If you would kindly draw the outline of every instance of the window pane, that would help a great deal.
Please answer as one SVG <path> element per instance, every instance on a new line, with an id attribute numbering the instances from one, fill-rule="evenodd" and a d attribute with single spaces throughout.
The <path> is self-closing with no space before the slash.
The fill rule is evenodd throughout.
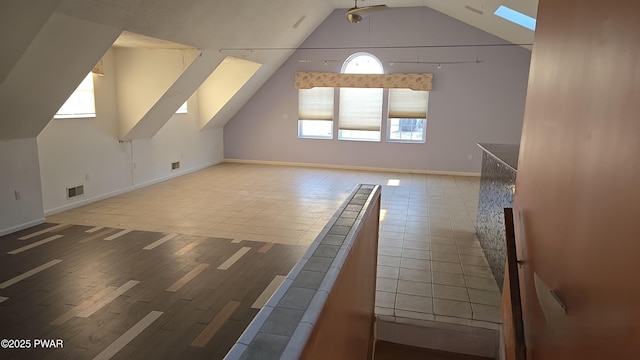
<path id="1" fill-rule="evenodd" d="M 388 140 L 400 142 L 419 142 L 424 143 L 426 139 L 424 135 L 429 92 L 425 91 L 416 91 L 409 89 L 400 88 L 389 90 L 388 131 Z"/>
<path id="2" fill-rule="evenodd" d="M 188 113 L 187 101 L 185 101 L 178 109 L 176 112 L 176 114 L 181 114 Z"/>
<path id="3" fill-rule="evenodd" d="M 333 121 L 329 120 L 324 121 L 322 120 L 298 120 L 298 138 L 310 138 L 333 139 Z"/>
<path id="4" fill-rule="evenodd" d="M 96 116 L 95 109 L 94 88 L 93 83 L 93 74 L 89 73 L 54 116 L 54 118 L 73 118 L 94 117 Z"/>
<path id="5" fill-rule="evenodd" d="M 372 55 L 367 53 L 356 53 L 349 57 L 344 64 L 342 69 L 342 73 L 349 74 L 383 74 L 384 72 L 382 65 L 379 60 Z"/>
<path id="6" fill-rule="evenodd" d="M 367 141 L 380 141 L 381 131 L 352 130 L 339 130 L 338 136 L 339 140 Z"/>
<path id="7" fill-rule="evenodd" d="M 414 119 L 404 118 L 400 119 L 396 118 L 391 118 L 389 121 L 389 141 L 410 142 L 425 142 L 425 119 Z"/>

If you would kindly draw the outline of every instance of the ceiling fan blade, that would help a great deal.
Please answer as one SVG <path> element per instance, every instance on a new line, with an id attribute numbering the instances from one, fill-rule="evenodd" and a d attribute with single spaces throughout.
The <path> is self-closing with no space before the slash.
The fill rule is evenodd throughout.
<path id="1" fill-rule="evenodd" d="M 374 5 L 372 6 L 368 6 L 356 8 L 352 8 L 347 11 L 347 16 L 348 14 L 352 14 L 354 13 L 362 17 L 366 16 L 374 12 L 387 9 L 387 5 Z"/>

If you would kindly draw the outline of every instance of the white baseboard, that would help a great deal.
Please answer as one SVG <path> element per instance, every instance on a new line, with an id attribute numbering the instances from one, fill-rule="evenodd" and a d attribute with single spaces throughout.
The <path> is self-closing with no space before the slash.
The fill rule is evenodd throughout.
<path id="1" fill-rule="evenodd" d="M 273 161 L 238 159 L 225 159 L 224 162 L 231 163 L 256 164 L 263 165 L 285 166 L 304 167 L 353 170 L 372 171 L 384 172 L 403 173 L 415 174 L 436 175 L 459 176 L 480 177 L 480 173 L 474 172 L 463 172 L 443 171 L 416 169 L 382 168 L 378 167 L 370 167 L 329 164 L 307 163 Z"/>
<path id="2" fill-rule="evenodd" d="M 202 170 L 211 166 L 219 164 L 224 161 L 218 161 L 203 165 L 177 172 L 175 172 L 167 176 L 142 183 L 135 185 L 131 188 L 126 190 L 126 192 L 135 190 L 159 183 L 184 175 L 198 171 Z"/>
<path id="3" fill-rule="evenodd" d="M 188 169 L 182 171 L 176 172 L 164 177 L 152 180 L 129 187 L 104 194 L 88 198 L 82 200 L 74 203 L 43 211 L 45 216 L 49 216 L 83 206 L 87 205 L 91 203 L 116 196 L 152 185 L 166 181 L 180 176 L 199 171 L 222 162 L 223 161 L 218 161 L 198 166 Z"/>
<path id="4" fill-rule="evenodd" d="M 46 221 L 44 217 L 39 219 L 34 220 L 21 224 L 5 229 L 1 229 L 0 232 L 0 236 L 2 236 L 16 232 L 34 226 L 44 223 Z"/>

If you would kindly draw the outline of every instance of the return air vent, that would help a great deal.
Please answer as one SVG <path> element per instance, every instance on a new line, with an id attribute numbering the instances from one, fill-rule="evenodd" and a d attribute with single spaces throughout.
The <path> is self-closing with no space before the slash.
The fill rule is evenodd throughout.
<path id="1" fill-rule="evenodd" d="M 67 188 L 67 198 L 72 198 L 84 194 L 84 186 L 82 185 L 74 187 L 70 188 Z"/>
<path id="2" fill-rule="evenodd" d="M 175 162 L 171 163 L 171 168 L 172 170 L 179 169 L 180 167 L 180 162 L 178 161 L 179 162 Z"/>

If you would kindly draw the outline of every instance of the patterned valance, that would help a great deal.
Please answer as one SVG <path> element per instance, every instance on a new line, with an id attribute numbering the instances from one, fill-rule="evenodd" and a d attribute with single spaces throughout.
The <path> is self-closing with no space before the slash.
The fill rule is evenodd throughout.
<path id="1" fill-rule="evenodd" d="M 297 89 L 308 89 L 316 87 L 341 87 L 364 88 L 406 88 L 416 90 L 428 91 L 432 90 L 432 79 L 433 75 L 429 73 L 404 73 L 382 74 L 351 74 L 329 73 L 305 72 L 296 73 L 295 85 Z"/>

